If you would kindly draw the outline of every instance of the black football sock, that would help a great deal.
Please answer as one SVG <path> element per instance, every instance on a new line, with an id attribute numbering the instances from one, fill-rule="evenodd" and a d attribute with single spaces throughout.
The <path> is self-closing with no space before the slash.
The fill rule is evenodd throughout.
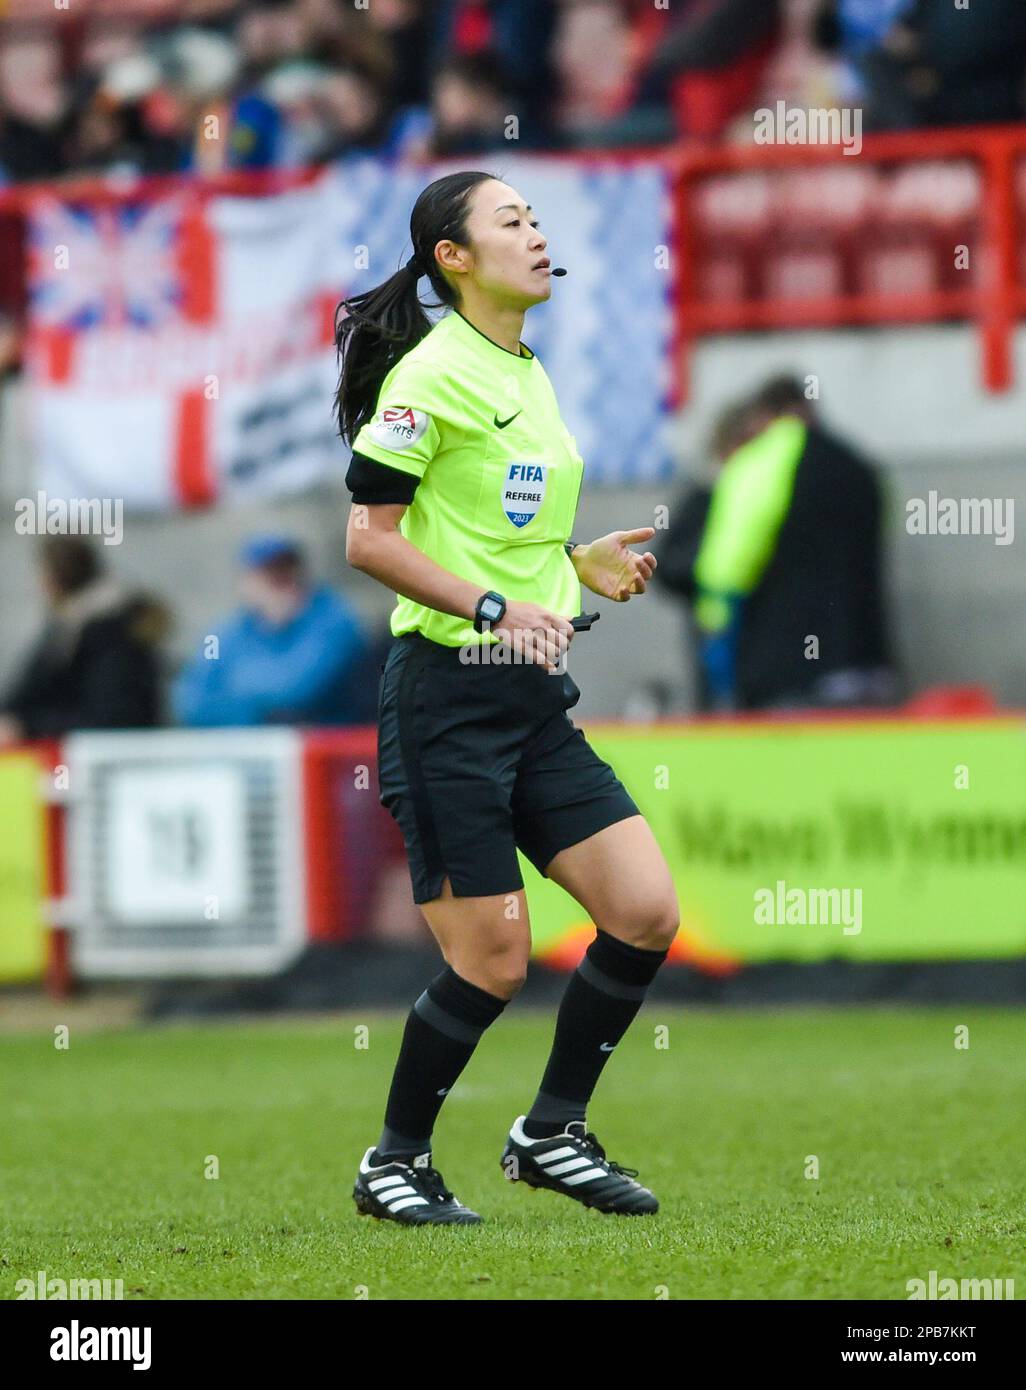
<path id="1" fill-rule="evenodd" d="M 668 951 L 637 948 L 599 929 L 595 938 L 567 986 L 558 1011 L 554 1042 L 540 1089 L 522 1128 L 529 1138 L 540 1138 L 562 1132 L 571 1121 L 584 1121 L 587 1106 L 607 1059 L 630 1025 Z"/>
<path id="2" fill-rule="evenodd" d="M 445 1097 L 462 1072 L 486 1028 L 500 1015 L 508 1001 L 492 995 L 463 979 L 447 965 L 415 1003 L 408 1017 L 387 1103 L 384 1129 L 374 1158 L 383 1159 L 422 1154 L 430 1149 L 432 1129 Z"/>

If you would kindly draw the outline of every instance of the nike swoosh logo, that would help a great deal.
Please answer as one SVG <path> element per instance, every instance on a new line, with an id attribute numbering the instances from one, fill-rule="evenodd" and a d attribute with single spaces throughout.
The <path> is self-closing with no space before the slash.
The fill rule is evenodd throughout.
<path id="1" fill-rule="evenodd" d="M 503 429 L 516 418 L 523 411 L 518 411 L 507 419 L 502 421 L 499 420 L 497 412 L 494 417 L 494 424 L 496 428 Z"/>
<path id="2" fill-rule="evenodd" d="M 607 1052 L 611 1052 L 616 1046 L 604 1043 L 600 1045 L 600 1050 Z"/>
<path id="3" fill-rule="evenodd" d="M 436 1096 L 443 1097 L 447 1095 L 450 1088 L 442 1088 L 436 1092 Z"/>

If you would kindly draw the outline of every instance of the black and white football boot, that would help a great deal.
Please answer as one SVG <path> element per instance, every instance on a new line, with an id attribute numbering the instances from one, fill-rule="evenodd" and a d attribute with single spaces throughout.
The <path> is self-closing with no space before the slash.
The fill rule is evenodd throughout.
<path id="1" fill-rule="evenodd" d="M 635 1181 L 637 1170 L 624 1167 L 607 1159 L 603 1148 L 594 1134 L 587 1132 L 584 1121 L 572 1121 L 561 1134 L 533 1140 L 523 1132 L 524 1115 L 513 1124 L 500 1162 L 508 1179 L 559 1192 L 601 1212 L 628 1215 L 652 1214 L 658 1210 L 659 1204 L 653 1193 Z"/>
<path id="2" fill-rule="evenodd" d="M 409 1163 L 394 1160 L 372 1163 L 377 1151 L 373 1147 L 364 1154 L 353 1191 L 353 1197 L 359 1214 L 409 1225 L 434 1224 L 480 1224 L 482 1217 L 458 1201 L 446 1186 L 441 1174 L 432 1166 L 430 1152 L 417 1156 Z"/>

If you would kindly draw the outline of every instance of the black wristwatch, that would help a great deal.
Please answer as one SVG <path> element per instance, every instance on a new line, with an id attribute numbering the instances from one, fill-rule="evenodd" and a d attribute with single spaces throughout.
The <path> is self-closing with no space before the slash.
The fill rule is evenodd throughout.
<path id="1" fill-rule="evenodd" d="M 503 596 L 493 591 L 488 591 L 480 597 L 475 608 L 474 627 L 476 632 L 481 633 L 490 628 L 502 619 L 506 611 L 506 601 Z"/>
<path id="2" fill-rule="evenodd" d="M 564 548 L 568 557 L 572 559 L 573 553 L 579 543 L 572 541 L 572 540 L 564 543 Z"/>

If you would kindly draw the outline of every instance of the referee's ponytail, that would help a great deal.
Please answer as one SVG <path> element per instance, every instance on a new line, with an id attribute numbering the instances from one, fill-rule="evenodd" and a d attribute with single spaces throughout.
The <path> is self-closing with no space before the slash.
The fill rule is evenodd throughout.
<path id="1" fill-rule="evenodd" d="M 429 332 L 433 324 L 422 307 L 418 291 L 419 276 L 426 273 L 441 305 L 455 305 L 456 296 L 435 262 L 434 247 L 444 238 L 466 244 L 467 202 L 477 184 L 497 176 L 479 171 L 463 171 L 442 176 L 421 192 L 411 213 L 410 234 L 414 252 L 412 270 L 405 265 L 377 287 L 342 300 L 335 312 L 335 339 L 340 365 L 336 411 L 340 436 L 351 445 L 362 426 L 373 416 L 381 384 L 395 363 Z"/>

